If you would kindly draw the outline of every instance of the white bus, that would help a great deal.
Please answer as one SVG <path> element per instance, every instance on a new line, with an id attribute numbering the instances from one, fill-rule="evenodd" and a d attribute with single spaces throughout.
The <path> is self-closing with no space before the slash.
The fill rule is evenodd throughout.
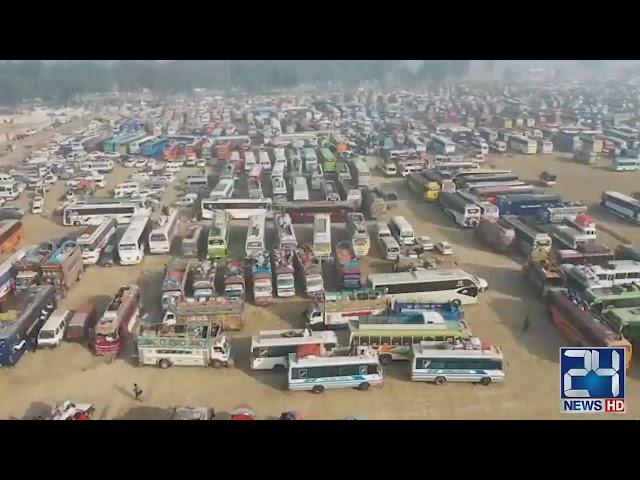
<path id="1" fill-rule="evenodd" d="M 484 344 L 478 339 L 473 337 L 467 341 L 463 340 L 449 344 L 445 344 L 447 348 L 435 348 L 427 342 L 412 345 L 413 357 L 410 363 L 412 381 L 426 381 L 433 382 L 438 385 L 442 385 L 449 381 L 454 382 L 468 382 L 479 383 L 486 386 L 494 382 L 503 382 L 505 374 L 503 367 L 503 352 L 498 346 Z"/>
<path id="2" fill-rule="evenodd" d="M 287 163 L 285 152 L 284 148 L 276 148 L 273 150 L 274 156 L 274 167 L 279 164 L 286 165 Z"/>
<path id="3" fill-rule="evenodd" d="M 259 164 L 261 166 L 265 172 L 270 171 L 271 171 L 272 167 L 269 157 L 269 155 L 267 151 L 262 150 L 258 152 Z"/>
<path id="4" fill-rule="evenodd" d="M 449 139 L 445 137 L 438 135 L 433 135 L 431 138 L 431 147 L 434 151 L 443 155 L 453 154 L 455 151 L 455 143 Z"/>
<path id="5" fill-rule="evenodd" d="M 169 253 L 171 249 L 171 245 L 179 227 L 179 209 L 173 209 L 167 213 L 169 214 L 162 216 L 158 225 L 150 232 L 148 240 L 149 248 L 149 253 L 156 254 Z"/>
<path id="6" fill-rule="evenodd" d="M 372 179 L 370 171 L 368 166 L 365 160 L 359 159 L 355 159 L 351 164 L 351 177 L 355 182 L 358 188 L 367 187 L 372 184 Z"/>
<path id="7" fill-rule="evenodd" d="M 320 258 L 329 258 L 332 252 L 331 235 L 331 225 L 330 214 L 317 214 L 314 216 L 313 241 L 313 251 L 316 256 Z"/>
<path id="8" fill-rule="evenodd" d="M 280 163 L 276 163 L 273 167 L 271 175 L 271 179 L 280 178 L 284 179 L 285 172 L 286 168 L 286 164 Z"/>
<path id="9" fill-rule="evenodd" d="M 245 246 L 245 258 L 252 258 L 253 256 L 262 252 L 266 249 L 265 242 L 266 217 L 264 212 L 258 212 L 260 213 L 253 214 L 249 216 L 249 223 Z"/>
<path id="10" fill-rule="evenodd" d="M 615 285 L 620 285 L 632 283 L 640 284 L 640 262 L 632 260 L 613 260 L 604 266 L 596 265 L 562 265 L 562 269 L 565 274 L 567 287 L 580 291 L 597 288 L 609 288 Z"/>
<path id="11" fill-rule="evenodd" d="M 402 216 L 393 216 L 389 224 L 390 230 L 394 238 L 395 238 L 399 245 L 403 246 L 408 245 L 413 245 L 416 243 L 414 231 L 410 223 Z"/>
<path id="12" fill-rule="evenodd" d="M 293 177 L 293 201 L 309 201 L 309 192 L 307 180 L 305 177 Z"/>
<path id="13" fill-rule="evenodd" d="M 222 209 L 227 210 L 231 219 L 242 219 L 247 220 L 250 215 L 264 211 L 268 217 L 272 216 L 272 198 L 254 199 L 249 199 L 230 198 L 226 199 L 201 199 L 201 217 L 204 219 L 212 219 L 212 210 Z"/>
<path id="14" fill-rule="evenodd" d="M 461 190 L 457 192 L 462 198 L 467 200 L 478 206 L 480 208 L 481 218 L 482 219 L 494 222 L 498 220 L 499 216 L 499 210 L 497 206 L 487 201 L 481 199 L 476 196 L 465 190 Z"/>
<path id="15" fill-rule="evenodd" d="M 616 215 L 624 219 L 640 225 L 640 201 L 621 193 L 613 191 L 604 191 L 601 196 L 601 205 L 609 210 Z"/>
<path id="16" fill-rule="evenodd" d="M 538 153 L 547 154 L 553 153 L 553 145 L 552 141 L 540 138 L 537 139 L 538 149 Z"/>
<path id="17" fill-rule="evenodd" d="M 252 151 L 246 151 L 244 154 L 244 159 L 245 161 L 244 166 L 244 170 L 245 172 L 249 172 L 257 163 L 255 155 Z"/>
<path id="18" fill-rule="evenodd" d="M 442 303 L 457 300 L 464 304 L 470 304 L 477 303 L 479 293 L 484 291 L 489 287 L 486 280 L 459 269 L 434 269 L 432 270 L 420 270 L 412 272 L 378 273 L 368 274 L 368 286 L 372 288 L 387 288 L 389 296 L 394 300 L 407 301 Z"/>
<path id="19" fill-rule="evenodd" d="M 454 220 L 458 224 L 464 227 L 478 227 L 481 217 L 481 209 L 477 204 L 473 203 L 461 196 L 456 192 L 441 192 L 439 196 L 439 200 L 444 212 Z"/>
<path id="20" fill-rule="evenodd" d="M 296 354 L 290 354 L 289 358 L 288 381 L 288 390 L 306 390 L 315 393 L 323 393 L 325 389 L 344 388 L 357 388 L 363 391 L 369 390 L 370 386 L 382 385 L 384 380 L 383 371 L 375 351 L 361 346 L 359 354 L 350 356 L 311 356 L 301 357 Z"/>
<path id="21" fill-rule="evenodd" d="M 107 159 L 91 159 L 83 161 L 80 165 L 80 169 L 81 171 L 102 173 L 103 174 L 111 172 L 114 168 L 115 164 L 113 160 Z"/>
<path id="22" fill-rule="evenodd" d="M 235 188 L 235 184 L 234 180 L 230 179 L 221 179 L 218 183 L 209 194 L 209 198 L 215 199 L 230 198 L 232 197 Z"/>
<path id="23" fill-rule="evenodd" d="M 133 217 L 141 215 L 150 215 L 150 210 L 139 203 L 135 202 L 128 203 L 115 201 L 111 203 L 83 203 L 70 205 L 64 208 L 63 213 L 63 225 L 67 226 L 94 225 L 99 225 L 106 219 L 115 218 L 119 224 L 125 224 L 130 223 Z"/>
<path id="24" fill-rule="evenodd" d="M 274 330 L 260 331 L 257 335 L 253 335 L 251 341 L 251 370 L 271 370 L 284 373 L 289 365 L 289 354 L 297 353 L 300 347 L 317 345 L 323 347 L 325 351 L 330 352 L 338 345 L 337 335 L 332 331 L 313 331 L 306 329 L 296 329 L 292 330 Z"/>
<path id="25" fill-rule="evenodd" d="M 82 234 L 77 240 L 77 244 L 81 247 L 82 253 L 82 260 L 84 265 L 96 264 L 102 252 L 115 232 L 117 227 L 117 222 L 115 218 L 105 219 L 99 226 L 89 227 L 89 230 Z"/>
<path id="26" fill-rule="evenodd" d="M 512 135 L 509 139 L 509 145 L 512 150 L 519 152 L 523 154 L 536 154 L 538 149 L 538 145 L 536 140 L 523 135 Z"/>
<path id="27" fill-rule="evenodd" d="M 147 214 L 143 216 L 137 216 L 131 219 L 131 222 L 127 228 L 118 245 L 118 253 L 121 265 L 132 265 L 140 263 L 144 257 L 145 253 L 145 245 L 148 237 L 150 222 L 150 218 Z"/>

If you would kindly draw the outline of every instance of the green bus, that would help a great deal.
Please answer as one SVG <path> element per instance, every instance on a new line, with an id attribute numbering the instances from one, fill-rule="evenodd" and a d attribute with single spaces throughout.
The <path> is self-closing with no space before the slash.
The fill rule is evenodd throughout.
<path id="1" fill-rule="evenodd" d="M 229 236 L 229 220 L 227 211 L 218 209 L 219 210 L 213 210 L 212 215 L 213 215 L 208 234 L 207 243 L 207 258 L 217 260 L 226 258 L 228 254 Z"/>
<path id="2" fill-rule="evenodd" d="M 638 340 L 640 340 L 640 307 L 627 307 L 625 308 L 612 308 L 605 311 L 602 316 L 606 323 L 610 325 L 615 331 L 619 332 L 629 341 L 638 346 Z"/>
<path id="3" fill-rule="evenodd" d="M 336 171 L 336 166 L 337 162 L 336 157 L 329 148 L 320 148 L 320 155 L 322 159 L 322 165 L 324 173 L 330 173 Z"/>
<path id="4" fill-rule="evenodd" d="M 445 321 L 443 325 L 437 325 L 445 328 L 434 328 L 433 324 L 418 324 L 406 325 L 390 324 L 383 326 L 389 328 L 383 328 L 379 325 L 361 324 L 357 321 L 351 321 L 349 325 L 351 346 L 369 346 L 377 350 L 380 361 L 383 365 L 389 363 L 393 360 L 410 360 L 412 353 L 412 345 L 427 342 L 432 347 L 438 348 L 448 342 L 459 340 L 468 340 L 473 336 L 463 321 Z"/>
<path id="5" fill-rule="evenodd" d="M 599 314 L 608 309 L 617 308 L 640 307 L 640 286 L 633 284 L 628 284 L 624 285 L 619 285 L 609 288 L 593 288 L 580 292 L 579 296 L 589 307 L 592 311 Z"/>

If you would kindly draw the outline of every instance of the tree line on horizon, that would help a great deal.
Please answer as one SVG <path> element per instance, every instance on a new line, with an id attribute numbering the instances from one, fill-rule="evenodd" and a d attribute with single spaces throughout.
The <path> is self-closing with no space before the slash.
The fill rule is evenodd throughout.
<path id="1" fill-rule="evenodd" d="M 0 61 L 0 104 L 14 105 L 24 100 L 36 98 L 66 103 L 83 94 L 119 91 L 124 92 L 137 92 L 147 89 L 155 93 L 172 93 L 190 91 L 195 88 L 218 89 L 233 88 L 249 92 L 267 91 L 271 89 L 289 88 L 302 84 L 330 82 L 347 86 L 353 86 L 365 81 L 383 82 L 389 80 L 409 85 L 435 85 L 462 78 L 468 73 L 470 60 L 424 60 L 416 69 L 399 60 L 197 60 L 152 61 L 144 60 L 125 60 L 112 62 L 98 61 L 70 61 L 48 62 L 37 60 L 20 61 Z"/>

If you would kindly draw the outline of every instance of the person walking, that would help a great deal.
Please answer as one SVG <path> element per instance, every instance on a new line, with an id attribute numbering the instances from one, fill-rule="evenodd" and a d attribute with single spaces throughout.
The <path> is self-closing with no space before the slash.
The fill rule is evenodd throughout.
<path id="1" fill-rule="evenodd" d="M 133 392 L 137 401 L 142 401 L 141 398 L 140 398 L 143 392 L 136 383 L 134 383 L 133 390 Z"/>
<path id="2" fill-rule="evenodd" d="M 530 324 L 530 317 L 531 316 L 527 315 L 523 323 L 522 330 L 523 333 L 527 331 L 528 331 Z"/>

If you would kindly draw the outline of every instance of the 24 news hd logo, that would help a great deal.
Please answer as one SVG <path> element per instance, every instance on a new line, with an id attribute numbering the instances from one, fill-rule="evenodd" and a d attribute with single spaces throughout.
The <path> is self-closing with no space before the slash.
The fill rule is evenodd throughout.
<path id="1" fill-rule="evenodd" d="M 621 348 L 560 348 L 561 388 L 561 412 L 566 413 L 626 413 L 625 396 L 625 350 Z"/>

